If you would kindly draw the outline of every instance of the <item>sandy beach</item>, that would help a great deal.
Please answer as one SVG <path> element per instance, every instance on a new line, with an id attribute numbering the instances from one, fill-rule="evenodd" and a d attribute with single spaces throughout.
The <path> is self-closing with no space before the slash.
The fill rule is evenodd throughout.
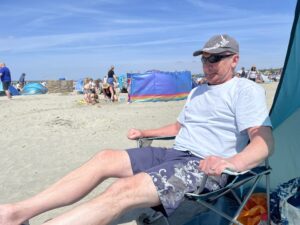
<path id="1" fill-rule="evenodd" d="M 129 104 L 125 102 L 113 103 L 107 103 L 100 99 L 100 104 L 90 105 L 81 104 L 82 95 L 70 94 L 47 94 L 31 96 L 16 96 L 11 102 L 4 96 L 0 96 L 0 146 L 0 203 L 19 201 L 35 194 L 42 190 L 70 171 L 79 166 L 90 158 L 98 151 L 106 148 L 121 149 L 135 147 L 136 143 L 126 138 L 127 130 L 132 127 L 144 129 L 159 127 L 175 121 L 185 101 L 146 103 L 135 103 Z M 30 224 L 37 225 L 69 209 L 69 206 L 45 213 L 30 220 Z M 268 107 L 271 106 L 278 82 L 262 84 L 266 91 Z M 137 210 L 128 213 L 113 224 L 135 224 L 134 219 L 141 211 Z M 110 179 L 98 187 L 81 201 L 85 201 L 98 195 L 114 180 Z"/>

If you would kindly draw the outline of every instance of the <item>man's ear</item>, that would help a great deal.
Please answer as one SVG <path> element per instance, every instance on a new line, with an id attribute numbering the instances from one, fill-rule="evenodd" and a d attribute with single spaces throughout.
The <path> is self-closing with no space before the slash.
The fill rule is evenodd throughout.
<path id="1" fill-rule="evenodd" d="M 237 54 L 233 56 L 232 63 L 232 67 L 233 69 L 236 68 L 237 65 L 239 61 L 239 54 L 238 56 Z"/>

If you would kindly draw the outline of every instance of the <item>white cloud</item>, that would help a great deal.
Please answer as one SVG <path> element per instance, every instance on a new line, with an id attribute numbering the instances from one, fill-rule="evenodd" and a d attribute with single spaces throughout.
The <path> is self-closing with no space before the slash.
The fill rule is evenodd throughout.
<path id="1" fill-rule="evenodd" d="M 241 10 L 233 7 L 231 7 L 225 4 L 221 4 L 211 3 L 211 0 L 210 2 L 201 0 L 186 0 L 186 1 L 194 6 L 198 7 L 199 8 L 208 13 L 222 12 L 226 12 L 226 14 L 236 13 L 241 12 Z"/>

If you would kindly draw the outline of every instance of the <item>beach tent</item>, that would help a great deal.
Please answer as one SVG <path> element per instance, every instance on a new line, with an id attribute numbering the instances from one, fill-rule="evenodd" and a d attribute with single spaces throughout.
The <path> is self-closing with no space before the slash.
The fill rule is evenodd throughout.
<path id="1" fill-rule="evenodd" d="M 164 101 L 169 101 L 186 99 L 187 95 L 188 95 L 192 88 L 192 79 L 191 72 L 187 71 L 179 72 L 171 72 L 153 71 L 149 71 L 145 73 L 128 74 L 128 78 L 130 79 L 130 98 L 132 102 L 144 102 L 151 101 L 149 102 Z"/>
<path id="2" fill-rule="evenodd" d="M 78 79 L 76 82 L 75 87 L 75 91 L 82 94 L 83 93 L 84 85 L 84 79 Z"/>
<path id="3" fill-rule="evenodd" d="M 300 2 L 298 1 L 296 8 L 294 20 L 289 42 L 287 53 L 284 64 L 283 70 L 274 100 L 270 113 L 271 119 L 273 126 L 273 132 L 275 140 L 275 152 L 270 159 L 270 163 L 273 170 L 271 174 L 271 188 L 275 188 L 279 184 L 288 181 L 293 178 L 300 177 L 300 148 L 299 150 L 300 142 L 300 63 L 300 24 L 299 20 L 300 14 Z"/>
<path id="4" fill-rule="evenodd" d="M 47 93 L 48 89 L 41 84 L 39 83 L 30 83 L 26 84 L 23 88 L 21 93 L 23 94 L 21 95 L 30 95 L 43 94 Z"/>

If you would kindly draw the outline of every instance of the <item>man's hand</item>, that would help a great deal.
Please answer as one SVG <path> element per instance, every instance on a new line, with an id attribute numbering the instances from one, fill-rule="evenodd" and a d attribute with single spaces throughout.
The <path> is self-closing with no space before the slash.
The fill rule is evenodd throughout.
<path id="1" fill-rule="evenodd" d="M 201 171 L 208 175 L 217 176 L 221 175 L 224 170 L 224 169 L 228 168 L 235 171 L 237 170 L 234 164 L 230 163 L 227 159 L 221 157 L 215 156 L 210 156 L 200 161 L 199 167 Z"/>
<path id="2" fill-rule="evenodd" d="M 127 135 L 128 139 L 132 140 L 136 140 L 136 139 L 144 137 L 143 136 L 142 131 L 138 129 L 133 129 L 133 128 L 129 130 Z"/>

